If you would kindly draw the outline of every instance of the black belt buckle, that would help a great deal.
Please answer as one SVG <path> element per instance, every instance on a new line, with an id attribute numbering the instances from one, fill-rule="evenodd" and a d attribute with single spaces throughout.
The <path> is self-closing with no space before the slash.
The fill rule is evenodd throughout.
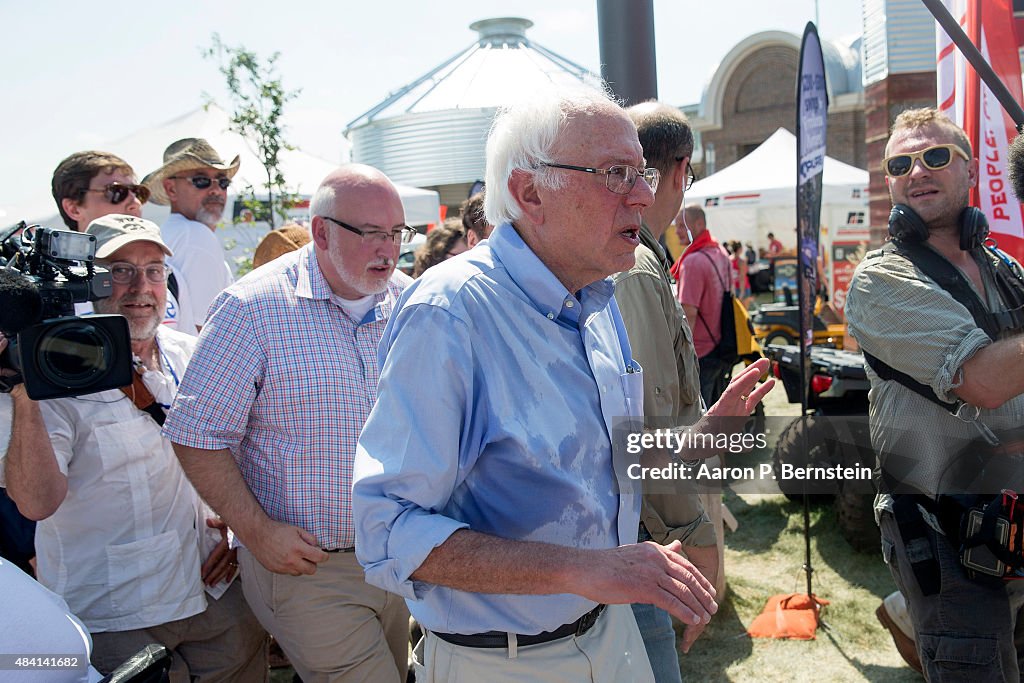
<path id="1" fill-rule="evenodd" d="M 604 610 L 606 606 L 601 604 L 580 618 L 575 633 L 575 637 L 580 637 L 589 631 L 597 622 Z"/>

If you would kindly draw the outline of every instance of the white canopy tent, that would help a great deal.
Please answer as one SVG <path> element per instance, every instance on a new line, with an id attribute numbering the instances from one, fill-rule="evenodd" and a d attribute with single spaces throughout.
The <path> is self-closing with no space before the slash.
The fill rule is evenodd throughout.
<path id="1" fill-rule="evenodd" d="M 218 230 L 218 235 L 229 248 L 229 261 L 234 268 L 233 258 L 251 252 L 266 231 L 266 224 L 230 224 L 236 193 L 251 185 L 256 191 L 257 198 L 267 196 L 261 189 L 266 179 L 265 172 L 257 157 L 255 144 L 229 129 L 229 119 L 226 112 L 214 105 L 204 108 L 199 108 L 166 123 L 136 132 L 122 139 L 96 146 L 96 148 L 116 154 L 132 165 L 140 179 L 161 165 L 164 150 L 173 141 L 188 137 L 203 137 L 228 161 L 237 154 L 241 157 L 240 168 L 233 181 L 225 211 L 225 225 Z M 296 149 L 281 152 L 282 169 L 290 190 L 306 199 L 311 195 L 324 177 L 339 164 Z M 440 203 L 438 192 L 398 185 L 408 224 L 416 226 L 438 223 Z M 43 193 L 19 207 L 7 207 L 6 223 L 23 219 L 53 227 L 64 227 L 51 197 Z M 143 216 L 161 224 L 169 214 L 169 208 L 150 203 L 144 206 Z M 304 212 L 298 209 L 292 215 L 301 216 Z"/>
<path id="2" fill-rule="evenodd" d="M 787 249 L 796 249 L 796 137 L 784 128 L 780 128 L 748 155 L 723 170 L 695 183 L 685 196 L 686 203 L 698 203 L 704 208 L 709 228 L 718 241 L 733 241 L 750 242 L 756 247 L 767 247 L 767 233 L 773 232 Z M 823 242 L 841 238 L 844 242 L 867 240 L 868 172 L 826 156 L 824 162 L 821 222 Z"/>

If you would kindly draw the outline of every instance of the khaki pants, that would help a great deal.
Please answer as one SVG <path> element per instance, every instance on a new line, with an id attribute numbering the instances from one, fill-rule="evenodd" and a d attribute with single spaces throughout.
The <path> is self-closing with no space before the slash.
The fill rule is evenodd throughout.
<path id="1" fill-rule="evenodd" d="M 581 637 L 568 637 L 547 643 L 517 648 L 514 653 L 507 649 L 470 648 L 451 644 L 430 633 L 417 645 L 414 663 L 417 683 L 522 683 L 526 681 L 544 681 L 550 683 L 654 683 L 654 678 L 638 628 L 629 605 L 609 605 L 593 628 Z"/>
<path id="2" fill-rule="evenodd" d="M 408 665 L 409 639 L 409 614 L 403 599 L 366 583 L 363 571 L 353 552 L 331 553 L 328 560 L 318 566 L 315 574 L 296 577 L 272 573 L 262 566 L 246 548 L 240 548 L 238 554 L 246 599 L 260 622 L 274 636 L 304 683 L 322 683 L 343 681 L 385 683 L 404 683 Z"/>
<path id="3" fill-rule="evenodd" d="M 171 683 L 206 683 L 229 682 L 247 683 L 267 680 L 267 636 L 246 603 L 237 579 L 218 601 L 207 596 L 208 606 L 204 612 L 191 617 L 148 628 L 125 631 L 93 633 L 92 665 L 103 674 L 108 674 L 150 643 L 161 643 L 172 654 Z"/>

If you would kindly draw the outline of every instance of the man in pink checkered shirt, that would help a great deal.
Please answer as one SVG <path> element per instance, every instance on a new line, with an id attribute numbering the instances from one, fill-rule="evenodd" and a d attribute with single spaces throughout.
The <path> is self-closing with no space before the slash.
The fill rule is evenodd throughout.
<path id="1" fill-rule="evenodd" d="M 411 238 L 398 192 L 386 176 L 373 168 L 354 164 L 341 167 L 326 177 L 310 201 L 312 243 L 261 267 L 222 292 L 215 301 L 164 431 L 196 488 L 233 529 L 241 543 L 239 562 L 246 599 L 265 628 L 274 635 L 304 681 L 405 681 L 408 655 L 408 612 L 401 598 L 367 584 L 353 551 L 355 540 L 350 501 L 352 465 L 358 436 L 376 398 L 378 374 L 377 345 L 397 298 L 411 280 L 395 269 L 400 243 Z"/>

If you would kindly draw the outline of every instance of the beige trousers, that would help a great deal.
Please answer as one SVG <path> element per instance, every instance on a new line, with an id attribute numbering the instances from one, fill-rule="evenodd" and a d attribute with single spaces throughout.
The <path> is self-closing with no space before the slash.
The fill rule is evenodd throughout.
<path id="1" fill-rule="evenodd" d="M 187 618 L 148 628 L 127 631 L 92 633 L 93 644 L 92 663 L 102 674 L 107 674 L 149 644 L 160 643 L 172 654 L 171 683 L 207 683 L 230 682 L 247 683 L 267 680 L 267 635 L 246 604 L 240 584 L 237 579 L 218 601 L 207 596 L 208 606 L 204 612 Z"/>
<path id="2" fill-rule="evenodd" d="M 246 548 L 240 548 L 238 554 L 246 599 L 260 622 L 274 636 L 304 683 L 350 682 L 404 683 L 408 666 L 409 640 L 409 614 L 403 599 L 366 583 L 363 571 L 353 552 L 331 553 L 328 560 L 318 566 L 315 575 L 294 577 L 270 572 L 259 563 Z"/>
<path id="3" fill-rule="evenodd" d="M 511 650 L 463 647 L 451 644 L 430 633 L 417 645 L 414 664 L 417 683 L 522 683 L 526 681 L 542 681 L 549 683 L 654 683 L 654 678 L 638 628 L 629 605 L 609 605 L 593 628 L 581 637 L 569 637 L 546 643 Z"/>

